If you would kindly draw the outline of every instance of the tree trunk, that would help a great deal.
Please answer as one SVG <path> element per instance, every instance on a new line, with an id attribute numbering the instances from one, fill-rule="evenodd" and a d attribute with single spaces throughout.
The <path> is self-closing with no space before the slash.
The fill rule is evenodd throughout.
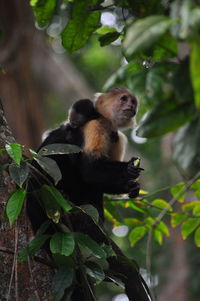
<path id="1" fill-rule="evenodd" d="M 26 246 L 30 236 L 31 236 L 31 230 L 25 213 L 23 213 L 12 229 L 7 222 L 2 221 L 4 208 L 9 195 L 15 188 L 8 174 L 5 170 L 1 170 L 0 173 L 0 224 L 1 228 L 0 239 L 0 291 L 1 301 L 8 300 L 18 300 L 22 301 L 33 300 L 44 300 L 48 298 L 50 293 L 50 286 L 52 278 L 52 273 L 51 269 L 44 265 L 34 262 L 30 260 L 27 262 L 20 264 L 17 263 L 17 259 L 18 251 Z M 4 147 L 6 143 L 11 143 L 16 142 L 14 138 L 4 116 L 1 104 L 0 105 L 0 148 Z M 9 162 L 9 158 L 5 152 L 0 155 L 0 164 L 1 166 Z"/>

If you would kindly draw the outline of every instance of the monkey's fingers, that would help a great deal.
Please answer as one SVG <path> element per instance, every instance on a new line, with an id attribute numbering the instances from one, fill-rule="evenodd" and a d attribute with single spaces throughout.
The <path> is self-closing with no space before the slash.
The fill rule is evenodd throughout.
<path id="1" fill-rule="evenodd" d="M 133 186 L 130 192 L 129 193 L 129 197 L 131 198 L 135 198 L 139 195 L 140 187 L 139 183 L 138 182 L 134 182 L 135 184 L 134 188 Z"/>
<path id="2" fill-rule="evenodd" d="M 143 168 L 138 167 L 134 167 L 134 166 L 129 164 L 127 168 L 128 175 L 130 179 L 135 179 L 139 177 L 140 173 L 143 169 Z"/>

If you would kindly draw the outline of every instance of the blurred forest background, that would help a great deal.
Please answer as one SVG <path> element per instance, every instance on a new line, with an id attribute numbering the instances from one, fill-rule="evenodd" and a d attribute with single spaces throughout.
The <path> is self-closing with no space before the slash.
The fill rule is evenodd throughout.
<path id="1" fill-rule="evenodd" d="M 147 227 L 148 223 L 147 217 L 156 217 L 165 204 L 172 199 L 173 193 L 169 190 L 180 182 L 193 178 L 198 174 L 200 165 L 199 156 L 200 130 L 199 125 L 200 87 L 200 1 L 91 1 L 94 8 L 92 12 L 101 12 L 101 28 L 89 33 L 85 46 L 75 49 L 66 44 L 65 37 L 62 33 L 72 9 L 79 11 L 77 1 L 46 1 L 50 3 L 57 2 L 55 8 L 44 17 L 46 24 L 39 24 L 42 19 L 39 10 L 45 1 L 30 1 L 31 5 L 27 1 L 11 0 L 13 1 L 0 0 L 0 95 L 7 120 L 17 142 L 36 150 L 40 143 L 43 131 L 57 126 L 67 118 L 67 111 L 72 102 L 81 98 L 93 98 L 93 94 L 111 86 L 121 85 L 126 86 L 141 99 L 138 117 L 138 137 L 133 129 L 126 132 L 129 142 L 126 159 L 135 156 L 141 156 L 141 165 L 144 169 L 140 180 L 142 189 L 149 192 L 148 207 L 141 203 L 126 214 L 126 223 L 122 224 L 119 219 L 112 232 L 114 212 L 112 208 L 106 207 L 108 220 L 107 225 L 113 238 L 128 256 L 136 259 L 146 275 L 147 253 L 147 234 L 131 244 L 130 232 L 135 220 L 135 225 L 141 222 Z M 152 243 L 151 258 L 152 284 L 158 301 L 174 300 L 179 301 L 198 301 L 200 292 L 200 276 L 199 233 L 196 234 L 196 246 L 192 236 L 184 241 L 181 235 L 181 226 L 174 228 L 169 212 L 165 217 L 166 229 L 159 232 Z M 116 286 L 104 284 L 98 287 L 99 301 L 126 301 L 127 299 Z M 194 206 L 186 210 L 189 218 L 195 218 L 196 225 L 185 238 L 199 226 L 199 214 L 192 212 Z M 181 203 L 177 201 L 172 212 L 185 214 Z M 186 203 L 198 200 L 191 191 L 187 191 Z M 168 237 L 163 239 L 163 234 Z M 195 188 L 199 191 L 199 185 Z"/>

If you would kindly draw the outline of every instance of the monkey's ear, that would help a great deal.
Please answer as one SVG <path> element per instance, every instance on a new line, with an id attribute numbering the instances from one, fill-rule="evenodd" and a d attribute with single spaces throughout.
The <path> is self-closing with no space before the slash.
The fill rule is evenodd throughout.
<path id="1" fill-rule="evenodd" d="M 96 101 L 103 93 L 95 93 L 94 98 L 95 103 Z"/>

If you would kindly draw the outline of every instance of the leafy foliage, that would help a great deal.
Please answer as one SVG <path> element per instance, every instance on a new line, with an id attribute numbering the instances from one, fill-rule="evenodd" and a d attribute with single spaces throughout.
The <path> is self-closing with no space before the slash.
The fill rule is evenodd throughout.
<path id="1" fill-rule="evenodd" d="M 170 227 L 179 227 L 183 240 L 193 235 L 196 246 L 200 248 L 200 184 L 199 180 L 200 158 L 200 119 L 199 115 L 200 99 L 200 48 L 199 44 L 200 24 L 200 1 L 188 0 L 159 1 L 153 0 L 144 1 L 116 0 L 106 10 L 123 20 L 119 26 L 105 26 L 101 24 L 101 16 L 105 12 L 105 4 L 103 0 L 86 1 L 82 0 L 64 1 L 66 13 L 63 19 L 64 26 L 61 31 L 62 45 L 70 54 L 86 46 L 91 36 L 97 36 L 101 46 L 108 46 L 117 40 L 122 49 L 121 66 L 105 83 L 105 89 L 115 85 L 125 85 L 141 98 L 141 102 L 139 115 L 144 117 L 139 120 L 137 131 L 138 135 L 149 139 L 162 136 L 167 133 L 175 131 L 173 142 L 173 159 L 179 169 L 186 178 L 192 178 L 191 182 L 179 183 L 167 191 L 171 193 L 171 199 L 165 200 L 159 196 L 154 197 L 150 194 L 142 195 L 136 200 L 108 198 L 105 208 L 105 215 L 115 226 L 126 225 L 129 231 L 128 238 L 132 247 L 152 234 L 154 239 L 158 244 L 162 244 L 164 238 L 170 236 Z M 81 233 L 74 233 L 67 222 L 63 232 L 49 236 L 40 231 L 26 249 L 19 254 L 20 261 L 26 260 L 28 256 L 34 256 L 48 238 L 51 242 L 51 252 L 63 258 L 64 266 L 57 261 L 58 269 L 53 282 L 53 288 L 54 300 L 61 300 L 65 294 L 65 299 L 70 298 L 75 278 L 75 270 L 78 266 L 98 283 L 104 279 L 105 272 L 102 266 L 108 256 L 113 256 L 112 246 L 101 246 L 85 234 Z M 10 175 L 19 188 L 10 196 L 6 209 L 6 214 L 11 226 L 19 215 L 23 206 L 26 194 L 25 185 L 31 170 L 29 166 L 30 159 L 23 155 L 23 147 L 18 144 L 8 144 L 1 151 L 6 151 L 12 160 L 9 170 Z M 44 209 L 55 227 L 63 228 L 61 217 L 64 211 L 67 217 L 74 208 L 74 204 L 68 204 L 59 191 L 49 184 L 44 186 L 41 191 Z M 51 158 L 44 157 L 53 154 L 76 152 L 80 150 L 71 146 L 53 145 L 41 150 L 39 154 L 30 151 L 34 159 L 46 173 L 48 178 L 52 178 L 55 184 L 61 179 L 59 168 Z M 60 13 L 58 0 L 30 0 L 37 23 L 41 27 L 47 27 L 51 22 L 53 16 Z M 98 212 L 91 206 L 82 206 L 75 209 L 90 217 L 100 230 Z M 187 190 L 193 195 L 194 201 L 187 201 Z"/>

